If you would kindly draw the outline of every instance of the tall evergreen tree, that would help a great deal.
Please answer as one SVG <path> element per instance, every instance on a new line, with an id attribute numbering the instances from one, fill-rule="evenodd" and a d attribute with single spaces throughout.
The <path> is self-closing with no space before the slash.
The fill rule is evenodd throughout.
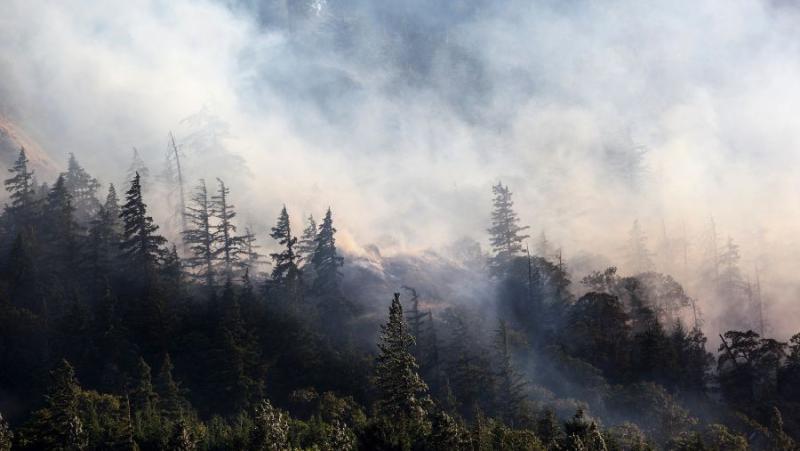
<path id="1" fill-rule="evenodd" d="M 123 239 L 120 244 L 122 252 L 129 262 L 140 269 L 147 278 L 163 254 L 162 246 L 166 243 L 166 239 L 157 234 L 158 226 L 154 224 L 153 218 L 147 215 L 147 207 L 143 200 L 142 194 L 141 177 L 136 173 L 126 194 L 126 202 L 121 209 L 120 216 L 123 221 Z"/>
<path id="2" fill-rule="evenodd" d="M 320 227 L 315 240 L 316 246 L 311 261 L 315 275 L 313 288 L 316 293 L 334 295 L 339 294 L 342 273 L 338 270 L 343 266 L 344 259 L 338 255 L 335 244 L 335 236 L 336 230 L 333 226 L 332 213 L 329 207 Z"/>
<path id="3" fill-rule="evenodd" d="M 90 220 L 95 217 L 101 205 L 96 196 L 100 184 L 95 178 L 88 174 L 85 170 L 78 162 L 74 154 L 70 153 L 67 171 L 62 174 L 64 178 L 64 184 L 72 199 L 75 209 L 77 222 L 83 226 L 87 226 Z"/>
<path id="4" fill-rule="evenodd" d="M 155 385 L 159 401 L 159 407 L 163 413 L 168 419 L 175 420 L 184 417 L 188 410 L 188 404 L 183 395 L 183 391 L 179 383 L 173 378 L 173 366 L 171 361 L 170 354 L 166 353 L 157 377 Z"/>
<path id="5" fill-rule="evenodd" d="M 307 221 L 307 225 L 300 238 L 297 245 L 297 252 L 299 260 L 302 261 L 304 270 L 310 267 L 312 257 L 316 248 L 317 225 L 313 215 L 309 215 Z"/>
<path id="6" fill-rule="evenodd" d="M 33 440 L 39 449 L 66 451 L 83 450 L 87 445 L 87 438 L 83 423 L 79 415 L 79 400 L 81 389 L 76 379 L 74 369 L 67 361 L 63 360 L 51 373 L 51 382 L 45 400 L 45 407 L 35 413 L 31 429 L 33 429 Z"/>
<path id="7" fill-rule="evenodd" d="M 48 194 L 46 206 L 44 213 L 44 235 L 46 239 L 46 250 L 50 257 L 49 266 L 56 269 L 56 274 L 64 277 L 68 277 L 75 273 L 79 248 L 78 237 L 79 227 L 74 218 L 74 209 L 71 196 L 66 188 L 63 176 L 59 176 L 55 184 Z"/>
<path id="8" fill-rule="evenodd" d="M 95 217 L 90 224 L 88 244 L 88 253 L 87 257 L 95 288 L 100 289 L 104 288 L 107 280 L 115 265 L 118 254 L 122 228 L 120 220 L 120 211 L 117 194 L 114 185 L 110 184 L 105 203 L 99 209 Z"/>
<path id="9" fill-rule="evenodd" d="M 197 277 L 204 282 L 208 289 L 212 289 L 215 285 L 215 270 L 214 266 L 215 256 L 214 240 L 215 241 L 212 219 L 215 214 L 214 207 L 208 194 L 205 181 L 201 179 L 191 198 L 190 203 L 186 208 L 185 215 L 188 221 L 188 228 L 183 231 L 183 238 L 191 254 L 185 261 L 186 266 L 197 271 Z"/>
<path id="10" fill-rule="evenodd" d="M 502 274 L 512 258 L 521 254 L 523 250 L 522 242 L 530 236 L 522 234 L 529 226 L 519 226 L 519 218 L 513 207 L 512 194 L 506 185 L 499 183 L 492 188 L 494 196 L 493 201 L 492 226 L 488 231 L 490 235 L 490 241 L 495 254 L 489 261 L 494 274 Z"/>
<path id="11" fill-rule="evenodd" d="M 17 159 L 9 170 L 12 176 L 4 181 L 5 187 L 9 194 L 11 204 L 6 206 L 6 210 L 10 212 L 12 216 L 14 225 L 18 228 L 32 225 L 35 213 L 35 192 L 34 171 L 29 169 L 29 162 L 24 148 L 21 148 Z"/>
<path id="12" fill-rule="evenodd" d="M 212 196 L 213 208 L 218 221 L 214 235 L 214 240 L 216 244 L 215 256 L 220 262 L 222 268 L 220 272 L 229 278 L 233 276 L 235 271 L 241 267 L 241 260 L 243 251 L 242 244 L 242 237 L 236 235 L 237 228 L 232 221 L 236 215 L 235 208 L 229 201 L 230 188 L 226 187 L 222 180 L 218 178 L 218 187 L 217 194 Z"/>
<path id="13" fill-rule="evenodd" d="M 282 251 L 270 254 L 273 261 L 272 282 L 282 288 L 295 289 L 300 277 L 300 271 L 298 267 L 298 259 L 294 249 L 297 243 L 297 238 L 292 235 L 289 216 L 285 206 L 281 210 L 276 226 L 272 228 L 270 236 L 285 248 Z"/>
<path id="14" fill-rule="evenodd" d="M 428 388 L 418 374 L 418 364 L 410 352 L 415 340 L 409 332 L 404 316 L 398 293 L 396 293 L 390 306 L 388 323 L 381 326 L 381 335 L 375 373 L 375 384 L 379 391 L 380 397 L 377 405 L 378 411 L 390 418 L 407 433 L 416 434 L 429 428 L 428 411 L 432 403 L 428 395 Z"/>

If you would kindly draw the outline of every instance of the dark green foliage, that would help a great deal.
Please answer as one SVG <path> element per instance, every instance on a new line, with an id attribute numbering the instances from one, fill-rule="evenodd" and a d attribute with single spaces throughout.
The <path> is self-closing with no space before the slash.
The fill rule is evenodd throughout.
<path id="1" fill-rule="evenodd" d="M 339 294 L 341 277 L 340 269 L 344 262 L 344 259 L 338 255 L 335 243 L 335 236 L 336 230 L 333 226 L 332 213 L 329 207 L 315 239 L 315 248 L 311 259 L 311 263 L 314 271 L 314 277 L 313 288 L 314 292 L 321 294 L 335 295 Z"/>
<path id="2" fill-rule="evenodd" d="M 122 206 L 120 216 L 123 221 L 123 236 L 120 247 L 124 256 L 135 269 L 142 272 L 144 277 L 150 277 L 156 265 L 164 253 L 163 249 L 166 239 L 157 234 L 158 226 L 154 224 L 153 218 L 147 215 L 147 208 L 142 196 L 141 176 L 137 172 L 131 182 L 130 188 L 126 194 L 126 203 Z"/>
<path id="3" fill-rule="evenodd" d="M 34 172 L 28 168 L 29 161 L 25 152 L 24 148 L 21 148 L 17 159 L 9 170 L 12 174 L 10 178 L 4 180 L 5 187 L 9 194 L 11 204 L 6 206 L 7 212 L 11 215 L 12 223 L 15 226 L 13 230 L 17 232 L 31 225 L 35 215 L 35 189 L 33 180 Z"/>
<path id="4" fill-rule="evenodd" d="M 375 373 L 375 384 L 380 396 L 375 408 L 379 413 L 392 418 L 396 434 L 407 436 L 413 439 L 426 433 L 430 427 L 428 416 L 431 401 L 427 393 L 428 388 L 417 373 L 418 365 L 410 352 L 415 340 L 408 331 L 399 298 L 399 294 L 395 294 L 390 307 L 388 322 L 381 327 L 381 338 L 378 346 L 380 352 L 377 358 Z"/>
<path id="5" fill-rule="evenodd" d="M 298 267 L 298 258 L 294 249 L 298 239 L 292 235 L 289 216 L 285 206 L 281 210 L 277 223 L 271 230 L 270 236 L 278 242 L 278 244 L 284 247 L 281 251 L 270 254 L 273 261 L 273 268 L 271 276 L 274 287 L 281 291 L 288 297 L 289 301 L 296 301 L 298 293 L 300 281 L 300 271 Z"/>
<path id="6" fill-rule="evenodd" d="M 0 218 L 0 408 L 0 449 L 164 450 L 351 449 L 422 450 L 651 450 L 656 449 L 795 450 L 800 427 L 800 333 L 785 343 L 750 331 L 729 331 L 723 335 L 715 373 L 698 320 L 685 324 L 694 302 L 671 276 L 653 272 L 621 277 L 613 267 L 583 279 L 590 291 L 575 301 L 564 260 L 543 246 L 542 257 L 523 255 L 522 233 L 506 187 L 496 187 L 498 219 L 514 226 L 496 251 L 491 287 L 498 289 L 473 305 L 442 299 L 436 285 L 426 285 L 424 302 L 413 288 L 405 316 L 397 295 L 393 300 L 376 349 L 374 335 L 384 316 L 370 303 L 357 304 L 348 296 L 362 287 L 340 279 L 361 269 L 342 267 L 330 210 L 320 227 L 308 227 L 300 244 L 292 234 L 285 207 L 272 233 L 278 244 L 271 280 L 259 273 L 254 233 L 236 234 L 235 215 L 222 182 L 214 199 L 204 192 L 186 239 L 196 247 L 185 261 L 158 233 L 142 199 L 141 177 L 135 177 L 121 209 L 112 184 L 103 205 L 92 203 L 97 183 L 72 159 L 69 171 L 49 186 L 35 185 L 22 153 L 7 186 L 13 197 Z M 736 247 L 729 246 L 719 278 L 735 282 Z M 198 277 L 184 278 L 184 265 Z M 258 282 L 270 287 L 267 291 L 253 289 Z"/>
<path id="7" fill-rule="evenodd" d="M 76 379 L 73 367 L 66 361 L 62 361 L 51 373 L 51 384 L 45 399 L 45 407 L 33 413 L 33 418 L 26 428 L 22 442 L 33 448 L 70 451 L 85 449 L 87 445 L 87 436 L 82 419 L 79 414 L 79 405 L 81 393 L 81 389 Z"/>

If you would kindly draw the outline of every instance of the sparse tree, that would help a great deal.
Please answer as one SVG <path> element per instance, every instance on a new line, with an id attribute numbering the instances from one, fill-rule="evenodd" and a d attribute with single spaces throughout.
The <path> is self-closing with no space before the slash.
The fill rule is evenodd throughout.
<path id="1" fill-rule="evenodd" d="M 522 234 L 529 226 L 519 226 L 519 218 L 513 207 L 512 194 L 508 187 L 499 183 L 492 188 L 494 196 L 493 201 L 492 226 L 488 229 L 491 244 L 495 254 L 490 260 L 490 265 L 495 275 L 502 274 L 505 270 L 506 265 L 516 256 L 522 255 L 524 240 L 530 236 Z"/>
<path id="2" fill-rule="evenodd" d="M 192 195 L 190 204 L 186 207 L 185 214 L 188 221 L 188 228 L 183 231 L 183 239 L 191 255 L 183 261 L 186 266 L 197 271 L 196 276 L 203 281 L 206 287 L 211 290 L 215 287 L 215 271 L 214 267 L 215 253 L 214 245 L 215 239 L 212 223 L 212 219 L 215 214 L 214 206 L 209 198 L 205 182 L 202 178 Z"/>

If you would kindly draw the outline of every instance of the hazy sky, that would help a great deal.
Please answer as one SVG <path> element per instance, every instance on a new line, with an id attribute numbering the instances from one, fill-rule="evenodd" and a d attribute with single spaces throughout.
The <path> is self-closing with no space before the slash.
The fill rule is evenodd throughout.
<path id="1" fill-rule="evenodd" d="M 713 214 L 722 239 L 730 235 L 742 245 L 743 268 L 748 274 L 757 262 L 776 291 L 774 303 L 796 315 L 797 276 L 800 132 L 800 11 L 788 3 L 759 0 L 587 1 L 412 0 L 400 2 L 356 0 L 274 1 L 171 1 L 3 0 L 0 22 L 0 111 L 21 126 L 58 160 L 73 151 L 101 181 L 120 181 L 135 145 L 155 171 L 162 163 L 169 129 L 182 141 L 191 178 L 222 176 L 232 185 L 242 217 L 263 230 L 285 202 L 296 218 L 333 207 L 344 246 L 377 242 L 384 249 L 418 249 L 446 244 L 465 234 L 485 241 L 492 183 L 501 180 L 512 188 L 520 215 L 536 235 L 543 229 L 571 255 L 590 252 L 618 258 L 634 218 L 642 221 L 654 250 L 663 234 L 687 236 L 693 260 L 701 259 L 699 242 Z M 207 131 L 212 117 L 219 146 L 192 146 L 199 129 Z M 239 155 L 245 163 L 228 162 L 228 155 Z"/>

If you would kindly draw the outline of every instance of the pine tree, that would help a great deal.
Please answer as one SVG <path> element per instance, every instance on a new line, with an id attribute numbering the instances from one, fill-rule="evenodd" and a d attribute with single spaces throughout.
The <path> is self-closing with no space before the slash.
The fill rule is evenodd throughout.
<path id="1" fill-rule="evenodd" d="M 79 416 L 79 400 L 81 389 L 75 377 L 74 368 L 64 359 L 51 373 L 51 384 L 45 397 L 46 403 L 44 408 L 34 414 L 34 430 L 36 431 L 34 440 L 39 445 L 40 449 L 71 451 L 84 449 L 87 445 L 87 439 L 82 420 Z"/>
<path id="2" fill-rule="evenodd" d="M 28 168 L 29 161 L 26 155 L 25 149 L 21 148 L 17 159 L 9 170 L 13 175 L 4 181 L 5 187 L 9 194 L 11 205 L 6 205 L 6 210 L 11 214 L 17 228 L 30 226 L 34 218 L 35 212 L 35 191 L 34 172 Z"/>
<path id="3" fill-rule="evenodd" d="M 229 198 L 230 190 L 227 188 L 222 180 L 218 178 L 218 187 L 217 194 L 212 197 L 213 209 L 218 221 L 214 235 L 214 242 L 216 243 L 215 258 L 219 260 L 223 269 L 219 272 L 227 277 L 233 277 L 235 271 L 241 267 L 241 259 L 243 251 L 242 244 L 242 237 L 236 235 L 237 228 L 232 221 L 236 215 L 234 206 L 229 203 Z"/>
<path id="4" fill-rule="evenodd" d="M 146 278 L 150 274 L 163 254 L 162 246 L 166 243 L 166 239 L 156 233 L 159 227 L 153 223 L 153 218 L 147 215 L 147 208 L 142 196 L 141 176 L 136 173 L 126 194 L 126 203 L 122 206 L 120 216 L 123 221 L 123 239 L 120 244 L 121 251 L 131 264 L 141 269 Z"/>
<path id="5" fill-rule="evenodd" d="M 80 166 L 74 154 L 70 153 L 67 171 L 62 174 L 64 178 L 64 184 L 72 199 L 75 209 L 77 222 L 84 226 L 88 225 L 90 220 L 96 215 L 100 207 L 100 203 L 96 197 L 96 193 L 100 185 L 98 181 L 87 173 L 84 168 Z"/>
<path id="6" fill-rule="evenodd" d="M 522 244 L 529 236 L 521 234 L 529 226 L 520 226 L 518 215 L 513 209 L 512 194 L 506 185 L 499 183 L 492 188 L 494 196 L 492 218 L 492 226 L 488 231 L 490 235 L 490 241 L 495 254 L 490 260 L 490 265 L 495 275 L 502 274 L 512 258 L 521 254 L 523 249 Z"/>
<path id="7" fill-rule="evenodd" d="M 79 227 L 74 218 L 74 209 L 71 196 L 66 188 L 63 176 L 59 176 L 55 184 L 48 194 L 44 216 L 44 234 L 46 238 L 46 249 L 50 257 L 49 262 L 62 277 L 69 277 L 77 270 L 78 244 L 78 233 Z"/>
<path id="8" fill-rule="evenodd" d="M 654 270 L 655 267 L 652 260 L 652 255 L 648 249 L 647 244 L 647 238 L 640 226 L 638 219 L 634 221 L 629 236 L 627 262 L 628 267 L 631 272 L 635 274 Z"/>
<path id="9" fill-rule="evenodd" d="M 430 427 L 428 420 L 428 411 L 432 403 L 428 395 L 428 388 L 417 373 L 418 365 L 410 351 L 415 341 L 408 331 L 398 293 L 395 293 L 389 312 L 389 318 L 387 324 L 381 326 L 381 337 L 375 372 L 375 384 L 380 394 L 377 406 L 379 412 L 396 422 L 400 428 L 413 435 Z"/>
<path id="10" fill-rule="evenodd" d="M 152 382 L 151 372 L 151 368 L 144 359 L 140 357 L 137 364 L 138 376 L 133 389 L 130 394 L 130 401 L 136 411 L 148 414 L 154 412 L 158 403 L 158 396 L 154 390 Z"/>
<path id="11" fill-rule="evenodd" d="M 88 260 L 95 288 L 100 289 L 106 285 L 106 281 L 110 274 L 118 254 L 121 235 L 120 211 L 115 187 L 112 183 L 109 188 L 105 203 L 99 209 L 95 217 L 91 222 L 89 232 L 87 261 Z"/>
<path id="12" fill-rule="evenodd" d="M 197 270 L 197 277 L 203 281 L 208 289 L 212 289 L 215 285 L 215 271 L 214 267 L 215 255 L 214 243 L 215 239 L 212 223 L 212 218 L 215 214 L 214 207 L 210 200 L 204 179 L 200 181 L 190 200 L 190 204 L 186 208 L 185 215 L 188 221 L 188 228 L 183 231 L 183 239 L 191 254 L 185 261 L 187 267 Z"/>
<path id="13" fill-rule="evenodd" d="M 173 420 L 183 418 L 187 412 L 188 408 L 187 401 L 183 398 L 181 386 L 173 377 L 173 367 L 170 356 L 167 352 L 165 356 L 159 372 L 156 379 L 156 389 L 159 400 L 159 407 L 166 417 Z"/>
<path id="14" fill-rule="evenodd" d="M 526 399 L 524 392 L 525 382 L 513 366 L 507 326 L 504 320 L 500 320 L 496 335 L 495 347 L 497 355 L 497 403 L 498 408 L 502 413 L 503 420 L 512 427 L 521 420 L 524 414 L 524 406 Z"/>
<path id="15" fill-rule="evenodd" d="M 300 271 L 297 264 L 297 257 L 294 248 L 297 243 L 297 238 L 292 235 L 289 216 L 285 206 L 284 206 L 279 216 L 276 226 L 272 228 L 270 236 L 285 248 L 279 252 L 270 254 L 273 261 L 273 268 L 271 276 L 272 282 L 279 287 L 290 291 L 290 298 L 294 298 L 295 293 L 300 277 Z"/>
<path id="16" fill-rule="evenodd" d="M 307 225 L 302 234 L 297 244 L 297 254 L 300 261 L 303 262 L 303 267 L 304 271 L 311 267 L 310 263 L 316 248 L 317 225 L 313 215 L 309 215 L 307 221 Z"/>
<path id="17" fill-rule="evenodd" d="M 315 275 L 313 289 L 318 294 L 338 295 L 340 291 L 340 283 L 342 274 L 339 270 L 343 265 L 344 259 L 337 254 L 335 243 L 335 236 L 336 230 L 333 226 L 332 213 L 329 207 L 320 226 L 315 240 L 316 246 L 311 261 Z"/>

